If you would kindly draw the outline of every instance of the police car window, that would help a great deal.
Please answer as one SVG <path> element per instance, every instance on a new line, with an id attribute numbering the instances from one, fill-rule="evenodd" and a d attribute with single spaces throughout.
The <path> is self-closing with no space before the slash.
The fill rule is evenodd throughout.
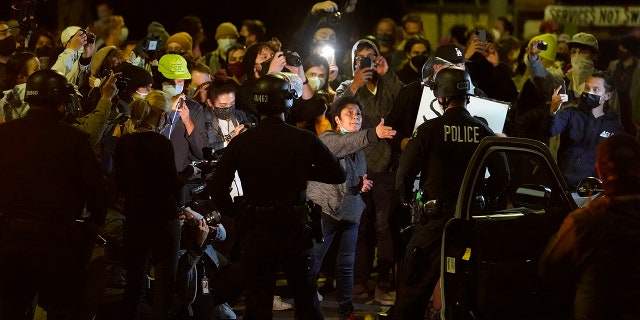
<path id="1" fill-rule="evenodd" d="M 515 217 L 528 214 L 547 214 L 559 211 L 564 207 L 561 196 L 562 190 L 549 165 L 542 156 L 530 152 L 512 150 L 501 152 L 494 152 L 484 159 L 483 170 L 477 172 L 477 183 L 473 187 L 473 200 L 471 208 L 471 215 L 475 217 L 503 215 Z M 506 166 L 495 165 L 500 162 L 500 158 Z M 505 169 L 509 174 L 505 176 Z"/>

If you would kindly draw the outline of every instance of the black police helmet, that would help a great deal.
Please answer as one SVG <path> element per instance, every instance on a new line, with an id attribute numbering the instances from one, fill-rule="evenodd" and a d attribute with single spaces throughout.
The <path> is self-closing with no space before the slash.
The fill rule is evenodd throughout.
<path id="1" fill-rule="evenodd" d="M 455 66 L 450 66 L 439 71 L 436 75 L 433 85 L 433 90 L 435 97 L 442 98 L 457 96 L 472 95 L 474 94 L 474 87 L 471 81 L 470 75 L 463 69 Z"/>
<path id="2" fill-rule="evenodd" d="M 25 101 L 31 104 L 38 104 L 53 107 L 55 107 L 70 100 L 70 95 L 75 93 L 73 86 L 69 84 L 66 78 L 53 70 L 46 69 L 44 70 L 39 70 L 30 75 L 27 80 L 26 85 Z"/>
<path id="3" fill-rule="evenodd" d="M 280 73 L 273 74 L 269 74 L 261 77 L 255 83 L 253 94 L 253 100 L 259 113 L 264 115 L 273 114 L 284 112 L 293 105 L 293 99 L 298 98 L 298 95 L 289 78 Z"/>

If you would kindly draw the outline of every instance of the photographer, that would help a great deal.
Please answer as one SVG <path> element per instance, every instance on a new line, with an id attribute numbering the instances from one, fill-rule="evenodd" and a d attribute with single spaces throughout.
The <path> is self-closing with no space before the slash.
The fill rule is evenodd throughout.
<path id="1" fill-rule="evenodd" d="M 176 319 L 237 319 L 235 314 L 228 303 L 235 300 L 245 291 L 244 280 L 244 271 L 241 263 L 231 263 L 214 249 L 213 243 L 225 241 L 226 231 L 220 221 L 213 221 L 209 224 L 202 218 L 194 216 L 185 209 L 185 217 L 183 221 L 181 237 L 181 248 L 179 254 L 177 277 L 177 290 L 181 303 L 179 315 Z"/>
<path id="2" fill-rule="evenodd" d="M 301 79 L 306 79 L 301 57 L 297 52 L 289 50 L 282 50 L 280 41 L 275 37 L 271 41 L 258 43 L 247 48 L 243 61 L 243 68 L 247 76 L 247 80 L 238 88 L 238 108 L 252 115 L 259 119 L 260 115 L 256 108 L 253 98 L 253 91 L 256 80 L 267 74 L 284 71 L 288 71 L 297 75 Z M 306 80 L 303 83 L 303 88 L 300 97 L 305 100 L 311 98 L 314 93 Z"/>
<path id="3" fill-rule="evenodd" d="M 56 61 L 52 66 L 51 69 L 63 75 L 74 85 L 79 86 L 88 78 L 91 66 L 91 59 L 96 48 L 95 42 L 96 38 L 95 34 L 76 26 L 69 26 L 62 31 L 61 36 L 61 42 L 64 48 L 64 52 L 60 53 Z"/>

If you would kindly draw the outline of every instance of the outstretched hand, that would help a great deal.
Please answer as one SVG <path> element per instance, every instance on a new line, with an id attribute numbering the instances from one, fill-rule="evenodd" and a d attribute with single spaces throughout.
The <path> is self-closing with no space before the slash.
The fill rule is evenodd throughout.
<path id="1" fill-rule="evenodd" d="M 392 127 L 386 126 L 384 124 L 384 117 L 383 119 L 382 117 L 380 122 L 376 127 L 376 133 L 379 139 L 387 139 L 392 138 L 395 136 L 396 132 Z"/>

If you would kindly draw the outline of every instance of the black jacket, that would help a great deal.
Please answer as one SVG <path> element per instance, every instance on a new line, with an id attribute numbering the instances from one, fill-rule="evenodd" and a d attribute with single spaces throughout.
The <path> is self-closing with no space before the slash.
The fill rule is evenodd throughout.
<path id="1" fill-rule="evenodd" d="M 56 111 L 31 108 L 24 118 L 11 121 L 0 125 L 0 140 L 4 145 L 0 150 L 0 207 L 0 212 L 23 219 L 28 219 L 53 222 L 71 222 L 80 217 L 85 207 L 91 214 L 93 220 L 99 224 L 104 223 L 107 208 L 106 195 L 106 183 L 94 152 L 89 143 L 88 136 L 70 125 L 60 122 L 61 117 Z"/>
<path id="2" fill-rule="evenodd" d="M 208 183 L 208 187 L 223 213 L 230 211 L 232 203 L 229 188 L 237 170 L 244 192 L 244 196 L 249 203 L 266 206 L 281 203 L 295 205 L 304 203 L 306 193 L 307 181 L 311 180 L 327 183 L 343 183 L 345 179 L 345 171 L 340 165 L 338 160 L 328 149 L 316 135 L 308 131 L 291 126 L 276 118 L 270 117 L 262 119 L 257 127 L 250 129 L 231 140 L 218 164 L 212 180 Z"/>

